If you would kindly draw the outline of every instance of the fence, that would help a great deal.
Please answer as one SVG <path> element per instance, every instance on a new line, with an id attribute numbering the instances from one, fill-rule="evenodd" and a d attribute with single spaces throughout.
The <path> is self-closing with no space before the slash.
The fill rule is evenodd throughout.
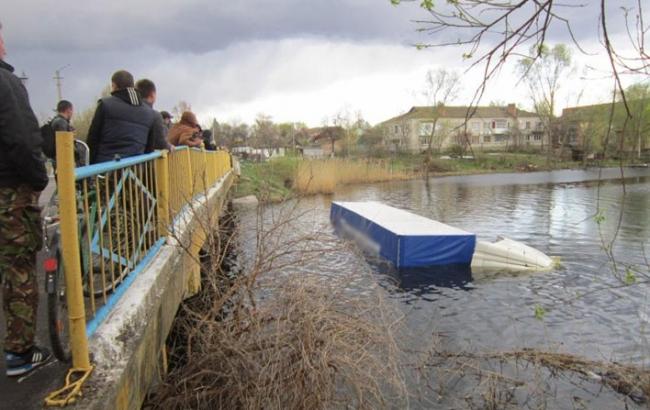
<path id="1" fill-rule="evenodd" d="M 140 272 L 154 257 L 165 241 L 171 225 L 190 203 L 216 184 L 232 169 L 232 163 L 229 154 L 223 151 L 207 151 L 195 148 L 179 147 L 171 152 L 161 151 L 74 169 L 73 133 L 59 132 L 57 138 L 58 189 L 62 256 L 64 269 L 70 328 L 70 340 L 74 371 L 90 371 L 87 341 Z"/>

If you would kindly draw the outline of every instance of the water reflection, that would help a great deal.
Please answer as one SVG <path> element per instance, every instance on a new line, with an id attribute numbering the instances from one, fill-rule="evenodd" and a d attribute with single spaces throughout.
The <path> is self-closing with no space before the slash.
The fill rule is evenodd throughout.
<path id="1" fill-rule="evenodd" d="M 467 265 L 446 265 L 423 268 L 411 268 L 396 270 L 379 271 L 378 273 L 390 276 L 401 290 L 408 292 L 416 296 L 421 296 L 431 292 L 438 288 L 449 288 L 459 290 L 468 290 L 472 288 L 467 286 L 472 280 L 472 273 L 471 268 Z"/>
<path id="2" fill-rule="evenodd" d="M 420 180 L 349 187 L 333 195 L 303 199 L 298 206 L 301 211 L 310 212 L 300 228 L 328 227 L 318 232 L 325 239 L 342 243 L 339 250 L 325 253 L 299 268 L 307 271 L 335 275 L 347 270 L 368 270 L 381 282 L 389 295 L 405 307 L 407 324 L 416 332 L 429 336 L 433 328 L 445 333 L 448 344 L 461 348 L 468 345 L 493 351 L 536 346 L 561 346 L 561 350 L 597 360 L 610 360 L 649 365 L 650 307 L 650 286 L 642 283 L 625 287 L 613 272 L 613 265 L 602 247 L 608 247 L 616 259 L 618 269 L 629 265 L 649 275 L 647 243 L 650 233 L 650 169 L 626 170 L 625 188 L 620 179 L 620 169 L 569 171 L 434 178 L 427 184 Z M 563 267 L 549 272 L 487 276 L 465 269 L 418 271 L 399 274 L 387 263 L 370 258 L 335 237 L 329 222 L 329 208 L 331 201 L 379 201 L 477 234 L 478 239 L 491 241 L 498 235 L 503 235 L 560 258 Z M 538 305 L 546 312 L 543 321 L 536 319 L 533 312 Z"/>

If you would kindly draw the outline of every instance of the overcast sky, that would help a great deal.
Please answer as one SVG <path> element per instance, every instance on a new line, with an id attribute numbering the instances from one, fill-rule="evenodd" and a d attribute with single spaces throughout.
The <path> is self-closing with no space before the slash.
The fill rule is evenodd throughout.
<path id="1" fill-rule="evenodd" d="M 169 110 L 181 100 L 189 102 L 203 124 L 214 118 L 220 121 L 252 121 L 258 113 L 270 114 L 274 121 L 303 121 L 315 127 L 340 111 L 359 112 L 373 124 L 425 103 L 421 94 L 426 70 L 440 67 L 463 70 L 468 67 L 461 57 L 467 50 L 461 47 L 417 50 L 411 44 L 427 40 L 436 41 L 439 37 L 422 37 L 412 20 L 427 18 L 427 13 L 418 7 L 419 1 L 392 7 L 389 0 L 256 0 L 226 1 L 190 0 L 173 2 L 162 0 L 115 1 L 26 0 L 3 7 L 1 17 L 7 50 L 6 61 L 28 76 L 28 88 L 34 109 L 41 119 L 50 117 L 57 100 L 54 71 L 63 66 L 63 97 L 72 101 L 78 110 L 93 106 L 99 93 L 109 82 L 110 75 L 117 69 L 128 69 L 137 78 L 151 78 L 158 86 L 158 110 Z M 576 54 L 576 63 L 606 70 L 607 61 L 596 36 L 597 10 L 592 0 L 585 0 L 586 8 L 566 8 L 561 12 L 573 19 L 575 32 L 590 55 Z M 590 81 L 579 80 L 582 70 L 564 89 L 559 99 L 560 106 L 599 102 L 607 99 L 611 88 L 611 76 L 589 73 Z M 525 87 L 519 84 L 509 65 L 491 85 L 482 101 L 486 104 L 493 100 L 518 103 L 524 108 L 531 108 Z M 463 72 L 461 93 L 455 103 L 467 104 L 481 77 L 479 70 Z M 559 24 L 552 27 L 550 41 L 570 42 L 566 31 Z M 610 22 L 614 37 L 625 34 L 620 19 Z M 628 0 L 617 0 L 613 10 Z"/>

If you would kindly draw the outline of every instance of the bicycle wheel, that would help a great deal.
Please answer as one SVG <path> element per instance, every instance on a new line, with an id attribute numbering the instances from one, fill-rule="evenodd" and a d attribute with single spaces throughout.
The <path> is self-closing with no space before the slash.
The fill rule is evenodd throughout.
<path id="1" fill-rule="evenodd" d="M 57 248 L 54 257 L 46 259 L 45 263 L 46 271 L 46 280 L 48 323 L 48 327 L 51 346 L 55 357 L 61 361 L 65 362 L 69 362 L 71 358 L 69 339 L 69 324 L 65 285 L 64 269 L 60 252 Z"/>
<path id="2" fill-rule="evenodd" d="M 91 297 L 90 281 L 92 281 L 92 296 L 98 298 L 105 294 L 111 294 L 115 288 L 119 286 L 129 272 L 120 261 L 119 256 L 123 259 L 126 255 L 120 255 L 126 251 L 128 242 L 127 231 L 131 229 L 131 218 L 125 218 L 124 212 L 117 215 L 114 211 L 111 217 L 111 236 L 106 228 L 100 233 L 96 233 L 95 226 L 91 225 L 91 236 L 100 235 L 102 240 L 96 239 L 98 245 L 103 243 L 105 251 L 112 254 L 101 256 L 97 250 L 92 252 L 85 222 L 80 220 L 80 249 L 82 265 L 82 273 L 84 280 L 83 290 L 86 297 Z M 119 226 L 117 220 L 118 216 L 120 219 Z"/>

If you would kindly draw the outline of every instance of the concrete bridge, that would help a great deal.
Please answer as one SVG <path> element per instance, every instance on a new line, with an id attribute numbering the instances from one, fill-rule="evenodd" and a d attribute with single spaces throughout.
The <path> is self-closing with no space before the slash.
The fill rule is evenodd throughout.
<path id="1" fill-rule="evenodd" d="M 200 290 L 200 273 L 199 252 L 218 224 L 238 171 L 229 154 L 223 151 L 208 151 L 183 147 L 170 153 L 160 152 L 74 169 L 72 133 L 57 133 L 58 188 L 62 258 L 65 274 L 65 299 L 68 309 L 67 327 L 70 340 L 71 364 L 55 360 L 21 379 L 3 379 L 0 385 L 3 408 L 42 408 L 44 404 L 103 409 L 107 408 L 130 409 L 140 408 L 148 390 L 167 370 L 166 340 L 180 303 Z M 45 298 L 42 294 L 39 321 L 39 343 L 47 345 L 47 317 L 44 313 Z M 69 380 L 63 382 L 67 371 Z"/>

